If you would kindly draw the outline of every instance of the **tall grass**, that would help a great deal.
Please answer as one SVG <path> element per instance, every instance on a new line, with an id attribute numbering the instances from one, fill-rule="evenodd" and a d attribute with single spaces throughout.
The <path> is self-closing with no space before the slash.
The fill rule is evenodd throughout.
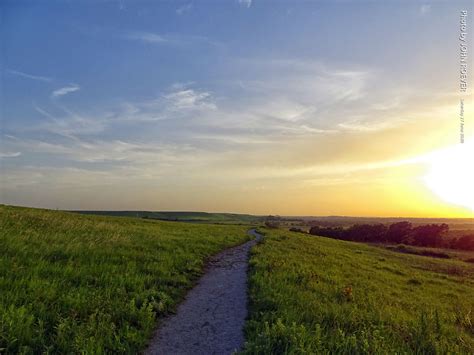
<path id="1" fill-rule="evenodd" d="M 246 241 L 246 227 L 184 224 L 180 223 L 148 221 L 138 219 L 89 216 L 60 212 L 12 207 L 0 206 L 0 353 L 134 353 L 143 349 L 156 323 L 156 318 L 173 310 L 200 273 L 206 258 L 222 249 Z"/>
<path id="2" fill-rule="evenodd" d="M 403 254 L 363 244 L 341 241 L 289 232 L 266 230 L 266 239 L 252 251 L 250 285 L 250 317 L 246 326 L 247 343 L 244 353 L 253 354 L 430 354 L 458 353 L 472 354 L 474 350 L 474 326 L 472 315 L 474 304 L 474 265 L 457 260 L 432 259 L 421 256 Z"/>

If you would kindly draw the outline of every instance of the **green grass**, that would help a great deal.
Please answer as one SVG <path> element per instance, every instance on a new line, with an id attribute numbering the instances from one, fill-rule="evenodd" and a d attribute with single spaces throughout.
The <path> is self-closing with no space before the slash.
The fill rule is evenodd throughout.
<path id="1" fill-rule="evenodd" d="M 474 265 L 455 259 L 439 259 L 400 253 L 373 246 L 277 230 L 264 230 L 267 238 L 252 250 L 250 278 L 250 316 L 246 326 L 247 343 L 245 353 L 252 354 L 401 354 L 474 353 L 474 348 Z"/>
<path id="2" fill-rule="evenodd" d="M 200 274 L 206 258 L 222 249 L 241 243 L 248 239 L 245 226 L 226 226 L 154 221 L 140 219 L 90 216 L 69 213 L 4 206 L 0 206 L 0 353 L 135 353 L 143 349 L 155 326 L 157 317 L 172 311 Z"/>
<path id="3" fill-rule="evenodd" d="M 474 257 L 474 251 L 461 250 L 455 249 L 438 248 L 422 247 L 401 244 L 399 245 L 373 244 L 375 246 L 391 250 L 395 252 L 411 254 L 424 256 L 431 257 L 435 257 L 449 259 L 449 258 L 454 259 L 461 260 L 467 262 L 473 262 L 471 261 Z"/>

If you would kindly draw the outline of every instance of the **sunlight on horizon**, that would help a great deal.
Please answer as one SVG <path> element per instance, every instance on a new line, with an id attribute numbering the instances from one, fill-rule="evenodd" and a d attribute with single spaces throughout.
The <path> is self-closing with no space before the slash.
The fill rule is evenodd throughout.
<path id="1" fill-rule="evenodd" d="M 429 172 L 424 177 L 425 184 L 437 195 L 447 202 L 453 204 L 466 207 L 474 212 L 474 190 L 473 186 L 474 180 L 474 166 L 472 161 L 474 149 L 474 140 L 470 140 L 463 144 L 459 143 L 450 147 L 436 151 L 426 156 L 426 158 L 430 166 Z"/>

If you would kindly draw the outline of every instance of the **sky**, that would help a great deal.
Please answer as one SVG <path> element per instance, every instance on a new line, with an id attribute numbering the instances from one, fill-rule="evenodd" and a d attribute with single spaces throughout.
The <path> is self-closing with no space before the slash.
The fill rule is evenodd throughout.
<path id="1" fill-rule="evenodd" d="M 0 203 L 60 209 L 151 210 L 215 211 L 259 214 L 444 217 L 474 217 L 473 163 L 474 139 L 472 91 L 472 57 L 468 57 L 468 92 L 460 93 L 460 11 L 468 11 L 467 49 L 472 48 L 473 6 L 470 1 L 266 1 L 262 0 L 184 1 L 8 1 L 1 1 L 0 154 Z M 464 143 L 460 143 L 460 100 L 464 98 Z"/>

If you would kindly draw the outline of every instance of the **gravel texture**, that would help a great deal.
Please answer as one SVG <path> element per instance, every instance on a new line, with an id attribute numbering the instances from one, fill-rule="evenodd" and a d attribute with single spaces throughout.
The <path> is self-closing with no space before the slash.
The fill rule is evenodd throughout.
<path id="1" fill-rule="evenodd" d="M 256 238 L 239 246 L 228 249 L 214 256 L 210 260 L 205 273 L 179 306 L 175 315 L 170 316 L 162 321 L 151 342 L 144 354 L 164 354 L 168 355 L 191 354 L 230 354 L 241 349 L 244 343 L 244 334 L 243 329 L 247 313 L 247 275 L 249 252 L 251 248 L 261 237 L 253 228 L 248 233 Z"/>

